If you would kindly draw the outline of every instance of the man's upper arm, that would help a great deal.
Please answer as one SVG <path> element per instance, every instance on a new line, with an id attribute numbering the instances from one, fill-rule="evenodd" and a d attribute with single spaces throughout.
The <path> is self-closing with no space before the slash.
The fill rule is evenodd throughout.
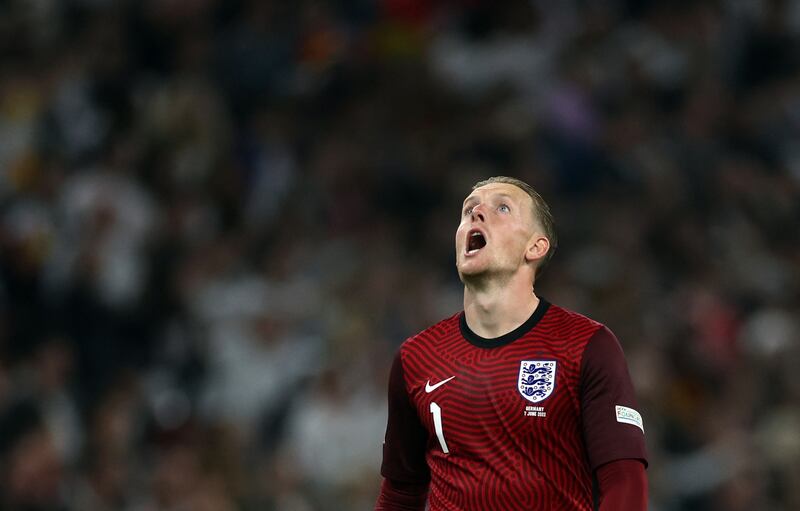
<path id="1" fill-rule="evenodd" d="M 418 415 L 409 398 L 406 388 L 401 356 L 399 350 L 393 362 L 389 380 L 388 399 L 388 418 L 383 453 L 383 462 L 381 468 L 381 473 L 384 477 L 400 483 L 415 484 L 428 484 L 430 477 L 429 469 L 425 459 L 427 440 L 427 432 L 420 421 Z"/>
<path id="2" fill-rule="evenodd" d="M 582 360 L 580 393 L 583 433 L 590 465 L 593 471 L 603 464 L 620 459 L 638 459 L 647 466 L 647 457 L 642 419 L 638 408 L 632 383 L 622 349 L 614 334 L 607 327 L 601 327 L 587 343 Z"/>

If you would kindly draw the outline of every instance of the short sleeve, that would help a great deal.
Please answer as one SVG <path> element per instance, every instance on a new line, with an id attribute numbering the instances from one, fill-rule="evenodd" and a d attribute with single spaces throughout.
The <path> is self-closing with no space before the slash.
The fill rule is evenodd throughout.
<path id="1" fill-rule="evenodd" d="M 643 425 L 634 390 L 622 349 L 616 337 L 607 327 L 601 327 L 588 342 L 582 358 L 580 396 L 583 433 L 590 465 L 593 471 L 603 464 L 620 459 L 639 459 L 647 466 L 647 457 Z"/>
<path id="2" fill-rule="evenodd" d="M 388 418 L 383 453 L 383 462 L 381 468 L 381 474 L 385 477 L 394 481 L 413 484 L 427 484 L 430 479 L 430 474 L 425 457 L 427 442 L 427 431 L 422 424 L 416 411 L 410 401 L 406 388 L 401 356 L 399 350 L 393 363 L 390 373 L 388 395 Z"/>

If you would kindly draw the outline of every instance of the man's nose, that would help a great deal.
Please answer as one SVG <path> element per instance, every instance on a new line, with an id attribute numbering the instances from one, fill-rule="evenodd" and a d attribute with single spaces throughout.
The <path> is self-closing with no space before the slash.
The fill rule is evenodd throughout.
<path id="1" fill-rule="evenodd" d="M 478 221 L 485 222 L 485 217 L 484 206 L 481 204 L 472 207 L 471 217 L 473 222 Z"/>

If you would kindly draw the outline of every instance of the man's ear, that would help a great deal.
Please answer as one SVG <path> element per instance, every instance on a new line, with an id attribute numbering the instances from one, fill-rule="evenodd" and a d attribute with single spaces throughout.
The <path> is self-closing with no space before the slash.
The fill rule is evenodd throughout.
<path id="1" fill-rule="evenodd" d="M 538 234 L 532 238 L 525 253 L 525 260 L 528 262 L 538 261 L 545 257 L 550 248 L 550 243 L 548 238 L 542 235 Z"/>

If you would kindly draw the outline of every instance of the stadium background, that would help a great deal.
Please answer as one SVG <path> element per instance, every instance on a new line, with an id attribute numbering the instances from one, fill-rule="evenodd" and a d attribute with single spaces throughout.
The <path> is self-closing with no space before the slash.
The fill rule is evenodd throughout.
<path id="1" fill-rule="evenodd" d="M 621 338 L 640 398 L 651 456 L 651 510 L 800 510 L 800 314 L 800 2 L 759 0 L 679 1 L 590 1 L 368 0 L 265 2 L 254 0 L 0 0 L 0 508 L 4 510 L 199 510 L 369 510 L 378 489 L 388 363 L 401 340 L 462 306 L 451 246 L 461 200 L 476 179 L 497 174 L 516 175 L 534 184 L 553 205 L 562 245 L 538 288 L 541 295 L 607 323 Z"/>

